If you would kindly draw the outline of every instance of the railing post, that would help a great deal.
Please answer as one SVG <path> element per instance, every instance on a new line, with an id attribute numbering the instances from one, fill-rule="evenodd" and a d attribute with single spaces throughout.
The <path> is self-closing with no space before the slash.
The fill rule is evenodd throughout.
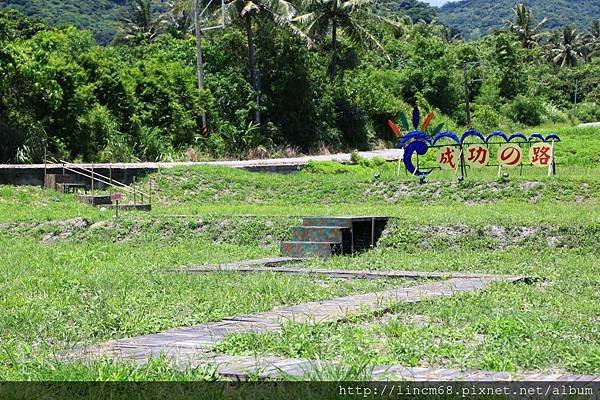
<path id="1" fill-rule="evenodd" d="M 92 196 L 94 196 L 94 163 L 92 163 L 91 168 L 91 188 Z"/>
<path id="2" fill-rule="evenodd" d="M 46 188 L 47 182 L 47 150 L 45 147 L 44 152 L 44 180 L 42 186 L 42 188 Z"/>

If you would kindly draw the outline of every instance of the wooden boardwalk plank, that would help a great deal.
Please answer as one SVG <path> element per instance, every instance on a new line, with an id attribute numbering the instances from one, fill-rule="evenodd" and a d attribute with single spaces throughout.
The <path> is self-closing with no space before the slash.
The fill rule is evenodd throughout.
<path id="1" fill-rule="evenodd" d="M 395 288 L 379 292 L 349 296 L 291 306 L 277 307 L 270 311 L 244 316 L 231 317 L 217 322 L 201 324 L 193 327 L 176 328 L 160 333 L 112 341 L 96 347 L 73 350 L 64 356 L 66 360 L 108 357 L 144 363 L 151 357 L 165 355 L 171 359 L 175 368 L 182 369 L 213 365 L 218 373 L 225 377 L 241 380 L 256 376 L 264 378 L 279 378 L 291 375 L 298 377 L 336 365 L 316 360 L 290 359 L 278 357 L 234 356 L 213 354 L 212 349 L 230 333 L 238 333 L 278 331 L 286 321 L 313 323 L 339 321 L 358 313 L 384 311 L 397 302 L 415 302 L 430 298 L 451 296 L 457 293 L 478 290 L 491 283 L 503 280 L 515 282 L 524 278 L 511 276 L 480 275 L 482 276 L 454 277 L 447 280 L 405 288 Z M 516 373 L 439 368 L 409 367 L 398 365 L 373 366 L 370 379 L 378 381 L 541 381 L 600 382 L 600 375 L 563 375 L 528 372 Z"/>
<path id="2" fill-rule="evenodd" d="M 374 293 L 362 294 L 306 303 L 292 306 L 281 306 L 269 311 L 246 316 L 236 316 L 217 322 L 200 324 L 192 327 L 177 328 L 158 333 L 111 341 L 95 348 L 75 349 L 66 354 L 66 358 L 92 358 L 100 356 L 113 357 L 120 354 L 129 359 L 133 355 L 136 360 L 144 354 L 149 358 L 162 353 L 173 354 L 181 353 L 188 354 L 196 351 L 201 355 L 209 351 L 230 333 L 271 332 L 280 331 L 283 324 L 289 322 L 314 324 L 319 323 L 340 321 L 357 314 L 372 312 L 385 312 L 394 304 L 400 302 L 414 302 L 429 298 L 452 295 L 457 292 L 478 290 L 490 283 L 502 279 L 496 276 L 475 279 L 455 278 L 444 281 L 425 284 L 407 288 L 397 288 Z"/>
<path id="3" fill-rule="evenodd" d="M 516 281 L 530 279 L 523 276 L 506 276 L 491 274 L 459 273 L 455 272 L 435 272 L 413 271 L 389 270 L 380 270 L 324 269 L 320 269 L 286 266 L 275 266 L 279 264 L 286 264 L 292 261 L 297 263 L 304 259 L 282 258 L 270 260 L 281 260 L 281 262 L 267 264 L 263 261 L 268 259 L 250 260 L 227 264 L 202 266 L 186 267 L 180 268 L 172 271 L 176 272 L 199 273 L 225 272 L 254 273 L 269 272 L 287 274 L 312 275 L 320 275 L 332 278 L 357 279 L 425 279 L 444 280 L 452 278 L 463 279 L 498 278 L 502 278 L 509 281 Z M 257 265 L 265 265 L 265 267 L 257 267 Z"/>
<path id="4" fill-rule="evenodd" d="M 533 372 L 510 373 L 505 372 L 474 370 L 464 370 L 444 368 L 410 367 L 399 365 L 380 365 L 372 368 L 370 374 L 371 381 L 467 381 L 480 382 L 500 381 L 504 382 L 517 381 L 549 382 L 553 381 L 572 382 L 600 382 L 600 375 L 570 375 L 548 374 Z M 214 365 L 218 373 L 227 377 L 244 380 L 252 376 L 258 376 L 266 379 L 285 378 L 286 372 L 291 371 L 293 375 L 302 377 L 311 372 L 325 368 L 340 366 L 335 364 L 318 360 L 291 359 L 268 356 L 263 357 L 249 356 L 216 356 L 203 360 L 195 360 L 195 366 L 206 364 Z"/>

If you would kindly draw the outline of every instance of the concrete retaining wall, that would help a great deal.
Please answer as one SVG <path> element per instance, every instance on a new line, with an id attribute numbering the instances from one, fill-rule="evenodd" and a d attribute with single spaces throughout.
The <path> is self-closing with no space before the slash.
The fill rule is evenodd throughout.
<path id="1" fill-rule="evenodd" d="M 24 185 L 43 186 L 45 173 L 44 167 L 34 166 L 5 167 L 0 168 L 0 185 Z M 94 172 L 104 175 L 108 177 L 112 173 L 112 178 L 128 185 L 133 183 L 134 177 L 138 179 L 143 176 L 149 173 L 156 172 L 158 168 L 143 167 L 145 168 L 94 168 Z M 91 179 L 66 170 L 65 174 L 74 175 L 74 183 L 82 183 L 90 186 Z M 60 167 L 48 167 L 45 171 L 49 174 L 63 174 L 63 169 Z M 102 188 L 104 185 L 96 181 L 94 187 Z"/>

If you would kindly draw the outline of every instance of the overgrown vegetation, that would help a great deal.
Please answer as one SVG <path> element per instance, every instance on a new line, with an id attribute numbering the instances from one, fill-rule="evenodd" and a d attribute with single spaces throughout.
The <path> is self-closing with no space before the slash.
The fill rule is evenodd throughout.
<path id="1" fill-rule="evenodd" d="M 0 242 L 4 251 L 0 254 L 2 285 L 0 324 L 1 329 L 0 375 L 5 379 L 51 379 L 53 374 L 48 367 L 55 354 L 78 344 L 98 343 L 112 338 L 125 337 L 217 320 L 230 316 L 270 309 L 278 304 L 293 304 L 357 292 L 368 292 L 381 287 L 382 282 L 334 280 L 285 276 L 268 273 L 242 277 L 232 273 L 215 273 L 206 275 L 180 274 L 166 271 L 176 266 L 206 264 L 261 257 L 274 252 L 273 239 L 265 246 L 256 246 L 255 241 L 248 244 L 236 239 L 220 244 L 194 235 L 187 238 L 174 234 L 155 235 L 155 228 L 141 226 L 137 234 L 119 238 L 117 229 L 97 231 L 93 228 L 83 236 L 76 233 L 71 237 L 44 243 L 45 234 L 2 229 Z M 247 226 L 231 230 L 240 234 L 253 232 Z M 115 378 L 119 377 L 119 366 L 112 369 Z M 157 246 L 162 257 L 156 258 Z"/>
<path id="2" fill-rule="evenodd" d="M 8 9 L 0 12 L 0 137 L 4 145 L 0 150 L 0 162 L 30 162 L 43 160 L 46 149 L 50 158 L 91 161 L 169 160 L 233 156 L 264 156 L 312 151 L 364 149 L 377 146 L 393 146 L 395 139 L 385 122 L 417 104 L 423 112 L 436 111 L 432 127 L 444 122 L 447 130 L 462 130 L 465 124 L 463 65 L 467 65 L 467 77 L 475 129 L 519 131 L 524 125 L 559 124 L 563 126 L 600 119 L 599 92 L 598 25 L 589 27 L 589 33 L 566 29 L 549 36 L 537 35 L 529 9 L 524 8 L 508 29 L 470 43 L 452 39 L 447 28 L 441 24 L 377 18 L 367 4 L 355 8 L 349 1 L 337 10 L 344 20 L 326 19 L 317 25 L 308 24 L 310 15 L 327 15 L 327 5 L 300 4 L 277 8 L 285 14 L 275 14 L 268 7 L 245 18 L 233 18 L 226 30 L 209 32 L 203 35 L 205 90 L 198 91 L 196 75 L 196 51 L 189 11 L 158 13 L 147 0 L 137 0 L 116 45 L 97 46 L 90 33 L 71 27 L 51 28 Z M 203 129 L 202 115 L 207 114 L 208 130 Z M 578 106 L 574 107 L 576 85 Z"/>
<path id="3" fill-rule="evenodd" d="M 354 153 L 350 164 L 312 162 L 299 173 L 284 176 L 208 166 L 164 169 L 143 178 L 138 184 L 154 183 L 153 210 L 149 214 L 123 213 L 118 220 L 111 211 L 81 205 L 68 195 L 30 187 L 0 187 L 0 380 L 215 380 L 214 365 L 177 372 L 167 359 L 159 358 L 144 366 L 104 360 L 92 363 L 62 363 L 55 355 L 73 347 L 268 310 L 273 307 L 411 284 L 403 281 L 344 280 L 263 273 L 240 276 L 234 273 L 183 274 L 172 270 L 182 266 L 212 264 L 278 255 L 278 244 L 305 215 L 382 215 L 392 217 L 376 249 L 353 256 L 307 262 L 308 267 L 520 274 L 538 279 L 530 284 L 497 283 L 482 291 L 398 306 L 388 316 L 361 316 L 340 324 L 286 325 L 281 333 L 230 336 L 217 350 L 234 354 L 270 354 L 337 361 L 343 366 L 315 374 L 314 379 L 364 378 L 370 366 L 380 364 L 597 374 L 600 370 L 599 294 L 600 188 L 600 128 L 573 128 L 572 122 L 597 119 L 599 63 L 594 53 L 573 49 L 574 30 L 563 30 L 557 47 L 540 39 L 526 8 L 520 11 L 527 29 L 519 30 L 519 18 L 507 30 L 474 42 L 449 41 L 445 27 L 405 22 L 395 27 L 374 22 L 371 15 L 351 15 L 373 33 L 376 42 L 356 44 L 341 34 L 335 52 L 328 32 L 314 41 L 319 51 L 307 50 L 305 39 L 295 36 L 288 20 L 283 30 L 265 15 L 253 14 L 251 24 L 207 35 L 202 43 L 206 61 L 206 91 L 197 91 L 195 72 L 195 42 L 186 32 L 135 29 L 121 38 L 128 44 L 98 47 L 89 33 L 72 28 L 50 28 L 12 12 L 0 12 L 0 161 L 34 161 L 43 156 L 46 146 L 52 157 L 87 160 L 175 159 L 248 154 L 290 153 L 323 147 L 352 149 L 392 143 L 384 121 L 416 104 L 424 111 L 437 110 L 433 127 L 443 121 L 448 129 L 461 129 L 467 119 L 462 108 L 462 62 L 481 62 L 468 68 L 474 127 L 485 130 L 544 124 L 524 131 L 557 132 L 563 140 L 555 144 L 558 176 L 547 176 L 547 169 L 528 167 L 501 176 L 496 168 L 470 169 L 463 181 L 452 171 L 434 171 L 422 185 L 398 164 L 364 159 Z M 255 39 L 257 63 L 248 69 L 247 38 Z M 572 111 L 572 83 L 577 79 L 579 107 Z M 260 86 L 260 124 L 256 124 L 256 89 Z M 209 118 L 208 135 L 200 128 L 203 110 Z M 253 69 L 260 74 L 260 85 L 249 76 Z M 342 13 L 353 8 L 338 2 Z M 387 52 L 374 50 L 378 42 Z"/>
<path id="4" fill-rule="evenodd" d="M 0 374 L 4 379 L 131 380 L 218 380 L 211 364 L 182 372 L 174 370 L 167 359 L 155 359 L 147 367 L 105 360 L 92 363 L 60 363 L 54 355 L 77 344 L 88 344 L 267 310 L 279 304 L 291 304 L 359 292 L 371 292 L 409 283 L 396 281 L 344 281 L 266 273 L 240 276 L 230 273 L 192 275 L 172 272 L 176 267 L 218 263 L 278 255 L 278 243 L 288 238 L 290 227 L 300 224 L 299 215 L 393 215 L 376 249 L 355 256 L 310 261 L 307 267 L 385 270 L 460 271 L 526 275 L 540 279 L 531 285 L 497 284 L 482 292 L 412 304 L 399 304 L 390 316 L 357 318 L 345 323 L 312 326 L 287 325 L 281 334 L 231 336 L 217 350 L 237 354 L 273 354 L 338 361 L 345 367 L 330 372 L 331 378 L 368 373 L 369 366 L 381 364 L 584 373 L 598 373 L 598 248 L 600 233 L 598 155 L 597 128 L 566 130 L 556 152 L 561 161 L 558 177 L 548 177 L 532 168 L 498 181 L 493 170 L 458 183 L 451 174 L 437 173 L 436 180 L 421 185 L 402 172 L 398 177 L 395 163 L 369 162 L 354 156 L 354 165 L 316 164 L 295 175 L 275 175 L 212 167 L 164 169 L 147 177 L 159 188 L 151 214 L 124 213 L 117 221 L 111 213 L 78 204 L 69 196 L 34 188 L 0 187 L 0 263 L 4 266 L 0 272 Z M 549 353 L 538 349 L 551 347 L 556 351 Z"/>

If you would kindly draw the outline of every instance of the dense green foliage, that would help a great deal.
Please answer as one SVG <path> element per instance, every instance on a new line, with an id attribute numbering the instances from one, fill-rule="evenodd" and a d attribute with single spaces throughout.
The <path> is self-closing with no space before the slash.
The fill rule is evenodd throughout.
<path id="1" fill-rule="evenodd" d="M 55 0 L 48 1 L 36 0 L 0 0 L 0 8 L 7 7 L 16 9 L 28 16 L 40 18 L 50 25 L 73 25 L 79 28 L 91 30 L 94 34 L 95 39 L 100 43 L 109 43 L 119 30 L 119 20 L 122 16 L 124 12 L 127 0 Z"/>
<path id="2" fill-rule="evenodd" d="M 516 3 L 511 0 L 494 1 L 490 0 L 466 0 L 449 2 L 440 8 L 435 8 L 424 2 L 417 0 L 382 0 L 377 2 L 376 8 L 379 13 L 391 16 L 407 15 L 415 22 L 422 20 L 429 22 L 437 17 L 468 39 L 476 39 L 502 26 L 502 20 L 511 17 L 510 9 Z M 26 15 L 41 18 L 50 25 L 71 24 L 80 28 L 91 30 L 99 43 L 109 43 L 119 31 L 119 20 L 123 15 L 127 0 L 63 0 L 59 1 L 21 0 L 0 0 L 0 8 L 9 7 L 17 9 Z M 600 2 L 596 0 L 579 0 L 575 1 L 561 0 L 530 0 L 525 3 L 534 9 L 537 15 L 547 16 L 549 20 L 548 28 L 552 29 L 572 24 L 581 29 L 587 28 L 593 18 L 600 18 Z M 165 1 L 160 0 L 155 8 L 163 10 Z"/>
<path id="3" fill-rule="evenodd" d="M 515 4 L 515 0 L 464 0 L 448 2 L 440 8 L 436 10 L 440 20 L 458 30 L 465 39 L 477 39 L 503 26 L 503 20 L 512 18 L 511 9 Z M 532 8 L 537 16 L 549 18 L 547 28 L 554 29 L 568 25 L 574 25 L 580 29 L 587 29 L 593 20 L 600 18 L 600 0 L 528 0 L 523 3 Z"/>
<path id="4" fill-rule="evenodd" d="M 427 3 L 416 0 L 379 0 L 376 5 L 376 9 L 379 13 L 390 16 L 400 16 L 405 15 L 409 17 L 413 22 L 417 22 L 421 20 L 426 22 L 430 22 L 436 19 L 436 12 L 434 8 Z"/>
<path id="5" fill-rule="evenodd" d="M 270 14 L 253 16 L 249 31 L 245 21 L 204 36 L 205 90 L 201 92 L 196 87 L 195 41 L 189 34 L 175 32 L 140 36 L 126 45 L 98 46 L 89 32 L 70 27 L 50 28 L 10 11 L 0 12 L 0 138 L 4 144 L 0 151 L 0 162 L 42 161 L 45 151 L 55 159 L 98 161 L 158 160 L 249 155 L 289 154 L 322 148 L 341 150 L 393 145 L 393 136 L 386 126 L 386 120 L 417 105 L 425 112 L 435 111 L 434 125 L 444 122 L 447 129 L 460 130 L 465 126 L 463 63 L 477 61 L 466 69 L 474 128 L 486 131 L 500 129 L 515 130 L 527 125 L 585 122 L 599 119 L 600 75 L 597 40 L 586 36 L 586 53 L 548 39 L 538 45 L 524 47 L 518 34 L 502 32 L 474 42 L 448 41 L 448 29 L 437 24 L 403 22 L 392 25 L 355 13 L 351 25 L 339 26 L 334 59 L 338 71 L 330 82 L 333 49 L 327 24 L 312 39 L 312 49 L 291 25 L 276 24 Z M 250 31 L 255 45 L 255 62 L 250 70 L 256 69 L 261 85 L 254 85 L 249 73 L 248 44 Z M 261 124 L 256 124 L 256 89 L 260 87 Z M 202 130 L 202 113 L 208 114 L 208 134 Z M 576 83 L 579 108 L 572 110 Z M 562 63 L 566 50 L 574 62 Z"/>

